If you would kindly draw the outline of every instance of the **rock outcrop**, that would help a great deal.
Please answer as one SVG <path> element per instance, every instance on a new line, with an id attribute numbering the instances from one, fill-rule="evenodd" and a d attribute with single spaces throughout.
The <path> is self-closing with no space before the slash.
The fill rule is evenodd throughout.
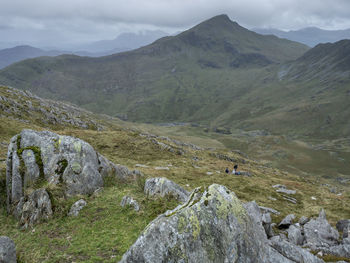
<path id="1" fill-rule="evenodd" d="M 149 196 L 159 196 L 163 197 L 166 195 L 171 195 L 175 197 L 177 199 L 182 202 L 186 201 L 189 195 L 189 192 L 188 192 L 180 186 L 168 179 L 163 177 L 162 178 L 156 177 L 158 178 L 151 178 L 146 180 L 144 188 L 144 193 Z"/>
<path id="2" fill-rule="evenodd" d="M 326 215 L 324 210 L 322 209 L 320 213 L 318 218 L 312 219 L 304 225 L 304 232 L 306 244 L 309 248 L 315 249 L 319 247 L 327 247 L 334 246 L 338 245 L 339 234 L 336 229 L 331 226 L 326 219 Z"/>
<path id="3" fill-rule="evenodd" d="M 176 208 L 161 215 L 151 222 L 136 241 L 124 255 L 121 262 L 143 262 L 147 263 L 168 262 L 226 262 L 282 263 L 296 262 L 293 258 L 310 258 L 314 261 L 303 261 L 306 262 L 322 262 L 308 252 L 298 247 L 293 247 L 300 255 L 295 256 L 285 253 L 287 257 L 280 253 L 270 245 L 262 225 L 262 217 L 259 207 L 254 201 L 244 205 L 239 201 L 235 194 L 223 186 L 214 184 L 204 191 L 198 188 L 193 191 L 186 202 Z"/>
<path id="4" fill-rule="evenodd" d="M 6 236 L 0 236 L 0 262 L 3 263 L 15 263 L 17 262 L 16 255 L 16 250 L 14 242 L 8 237 Z"/>
<path id="5" fill-rule="evenodd" d="M 50 199 L 48 193 L 43 188 L 51 185 L 60 188 L 66 197 L 82 194 L 91 194 L 96 190 L 102 187 L 104 178 L 108 177 L 112 177 L 124 180 L 134 175 L 134 173 L 129 171 L 126 167 L 114 164 L 98 153 L 88 143 L 77 138 L 67 136 L 63 136 L 47 131 L 40 132 L 31 130 L 24 130 L 20 133 L 12 138 L 8 148 L 6 177 L 7 197 L 7 207 L 9 213 L 14 213 L 21 221 L 25 225 L 30 225 L 39 221 L 42 215 L 44 220 L 52 214 Z M 31 189 L 35 189 L 34 193 L 30 194 Z"/>

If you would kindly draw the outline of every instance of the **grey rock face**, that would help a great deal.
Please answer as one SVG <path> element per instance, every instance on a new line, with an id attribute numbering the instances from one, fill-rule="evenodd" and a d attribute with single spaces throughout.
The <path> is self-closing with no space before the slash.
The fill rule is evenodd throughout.
<path id="1" fill-rule="evenodd" d="M 184 189 L 175 183 L 168 179 L 163 177 L 164 178 L 151 178 L 146 180 L 144 189 L 144 193 L 149 196 L 160 196 L 164 197 L 166 195 L 172 195 L 179 200 L 179 201 L 184 202 L 186 201 L 189 195 L 189 193 Z"/>
<path id="2" fill-rule="evenodd" d="M 339 234 L 336 229 L 331 226 L 326 219 L 325 211 L 322 209 L 318 218 L 316 219 L 312 219 L 304 225 L 304 233 L 306 245 L 312 248 L 322 247 L 326 247 L 338 245 Z"/>
<path id="3" fill-rule="evenodd" d="M 338 257 L 349 258 L 350 260 L 350 244 L 342 244 L 344 245 L 333 246 L 329 248 L 323 248 L 322 250 L 324 253 L 333 255 Z"/>
<path id="4" fill-rule="evenodd" d="M 282 220 L 278 226 L 280 228 L 287 228 L 291 225 L 293 224 L 293 220 L 295 219 L 295 215 L 294 214 L 290 214 L 288 215 Z"/>
<path id="5" fill-rule="evenodd" d="M 123 207 L 127 206 L 128 205 L 133 207 L 135 211 L 139 211 L 140 209 L 140 207 L 136 200 L 135 201 L 132 197 L 128 196 L 124 196 L 122 199 L 121 203 L 119 204 Z"/>
<path id="6" fill-rule="evenodd" d="M 72 205 L 68 214 L 70 216 L 78 216 L 80 212 L 87 204 L 87 202 L 85 200 L 81 199 L 79 200 Z"/>
<path id="7" fill-rule="evenodd" d="M 288 238 L 289 242 L 290 242 L 296 245 L 302 245 L 304 240 L 304 237 L 302 236 L 301 229 L 293 225 L 292 225 L 288 228 L 287 233 L 288 231 Z"/>
<path id="8" fill-rule="evenodd" d="M 281 254 L 293 262 L 299 262 L 318 263 L 323 263 L 324 261 L 318 258 L 306 250 L 303 249 L 297 246 L 279 238 L 275 238 L 270 240 L 271 242 L 271 246 L 275 249 Z"/>
<path id="9" fill-rule="evenodd" d="M 13 137 L 8 147 L 6 181 L 7 187 L 7 201 L 9 213 L 11 207 L 19 202 L 22 197 L 26 195 L 25 191 L 28 186 L 34 186 L 45 182 L 56 185 L 61 184 L 67 196 L 71 196 L 79 194 L 91 194 L 97 189 L 103 186 L 103 177 L 108 176 L 113 176 L 123 178 L 128 176 L 132 173 L 125 167 L 115 165 L 99 154 L 87 143 L 77 138 L 66 136 L 61 136 L 48 131 L 39 132 L 31 130 L 23 130 L 20 134 Z"/>
<path id="10" fill-rule="evenodd" d="M 270 213 L 264 213 L 262 217 L 262 223 L 266 233 L 267 237 L 270 238 L 273 236 L 274 236 L 274 234 L 272 226 L 272 222 L 271 218 Z"/>
<path id="11" fill-rule="evenodd" d="M 261 224 L 261 217 L 258 205 L 249 204 L 249 213 L 233 193 L 223 186 L 214 184 L 202 193 L 198 188 L 192 193 L 186 202 L 173 210 L 161 215 L 149 224 L 137 240 L 124 255 L 120 262 L 143 262 L 147 263 L 174 262 L 199 262 L 203 263 L 212 262 L 263 263 L 292 262 L 270 247 Z"/>
<path id="12" fill-rule="evenodd" d="M 14 215 L 16 216 L 19 221 L 20 225 L 24 228 L 26 228 L 42 221 L 48 220 L 53 214 L 52 210 L 50 197 L 45 189 L 37 189 L 27 197 L 22 197 L 18 203 L 14 211 Z"/>
<path id="13" fill-rule="evenodd" d="M 16 255 L 16 250 L 14 242 L 8 237 L 6 236 L 0 236 L 0 262 L 3 263 L 15 263 L 17 262 Z"/>

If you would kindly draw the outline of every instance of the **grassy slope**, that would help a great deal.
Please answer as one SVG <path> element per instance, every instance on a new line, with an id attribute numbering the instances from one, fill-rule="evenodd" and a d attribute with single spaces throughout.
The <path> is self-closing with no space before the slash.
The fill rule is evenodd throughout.
<path id="1" fill-rule="evenodd" d="M 302 178 L 291 173 L 268 167 L 261 162 L 251 160 L 234 153 L 229 153 L 226 149 L 216 150 L 241 160 L 245 158 L 245 163 L 239 162 L 240 169 L 253 173 L 254 177 L 241 177 L 223 174 L 224 167 L 232 167 L 232 163 L 214 158 L 210 154 L 213 150 L 196 151 L 186 148 L 186 154 L 182 156 L 162 151 L 144 137 L 139 136 L 138 132 L 114 127 L 102 132 L 87 130 L 66 129 L 59 131 L 59 133 L 78 137 L 89 142 L 93 147 L 116 163 L 126 164 L 131 169 L 137 164 L 147 164 L 149 168 L 140 168 L 147 177 L 164 176 L 178 183 L 189 190 L 199 186 L 207 186 L 213 183 L 224 184 L 235 192 L 242 201 L 248 201 L 255 200 L 261 205 L 272 207 L 282 212 L 280 216 L 273 218 L 277 221 L 290 212 L 295 213 L 298 217 L 302 215 L 311 216 L 316 215 L 321 207 L 325 208 L 329 219 L 333 224 L 339 219 L 347 217 L 350 212 L 348 204 L 350 197 L 348 186 L 337 186 L 343 189 L 343 196 L 330 193 L 329 189 L 321 184 L 330 182 L 322 178 L 308 177 Z M 77 218 L 69 218 L 61 213 L 51 220 L 24 231 L 18 229 L 14 219 L 5 216 L 3 208 L 0 215 L 1 235 L 7 235 L 14 239 L 21 262 L 114 262 L 119 259 L 149 222 L 158 214 L 173 207 L 175 203 L 172 199 L 166 200 L 154 200 L 148 199 L 143 195 L 137 182 L 124 183 L 120 182 L 114 182 L 107 187 L 97 196 L 83 197 L 88 201 L 88 205 Z M 0 118 L 1 129 L 7 132 L 1 134 L 1 141 L 8 142 L 11 136 L 19 132 L 23 128 L 43 129 L 31 124 L 27 124 L 6 118 Z M 295 189 L 299 192 L 295 196 L 298 200 L 298 204 L 294 205 L 284 200 L 282 196 L 274 191 L 271 186 L 278 183 L 284 184 L 291 189 Z M 133 195 L 141 204 L 142 210 L 138 213 L 118 206 L 124 194 Z M 195 141 L 203 146 L 217 146 L 221 144 L 201 137 Z M 169 166 L 169 171 L 154 170 L 154 166 Z M 81 197 L 77 197 L 64 203 L 66 212 L 73 201 Z M 1 158 L 5 158 L 6 147 L 2 145 L 1 150 Z M 194 138 L 175 132 L 179 138 L 188 139 Z M 4 177 L 4 162 L 1 162 L 2 172 Z M 277 201 L 269 200 L 268 196 L 275 197 Z M 142 130 L 151 130 L 152 127 L 143 127 Z M 193 161 L 193 156 L 199 157 L 198 161 Z M 311 200 L 311 196 L 315 196 L 317 201 Z M 206 175 L 209 170 L 213 175 Z"/>

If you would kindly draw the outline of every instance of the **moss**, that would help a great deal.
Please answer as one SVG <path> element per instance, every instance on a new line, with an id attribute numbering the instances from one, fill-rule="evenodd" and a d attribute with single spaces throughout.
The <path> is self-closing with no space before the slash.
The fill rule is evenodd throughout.
<path id="1" fill-rule="evenodd" d="M 189 210 L 192 212 L 190 212 L 191 214 L 189 218 L 189 221 L 192 228 L 192 234 L 194 239 L 196 240 L 198 237 L 200 233 L 201 227 L 200 228 L 200 223 L 196 214 L 193 210 Z"/>
<path id="2" fill-rule="evenodd" d="M 61 143 L 61 139 L 59 138 L 55 138 L 54 141 L 54 147 L 57 152 L 59 150 L 59 146 Z"/>
<path id="3" fill-rule="evenodd" d="M 81 151 L 82 146 L 80 142 L 77 141 L 73 143 L 75 151 L 78 153 L 82 152 Z"/>

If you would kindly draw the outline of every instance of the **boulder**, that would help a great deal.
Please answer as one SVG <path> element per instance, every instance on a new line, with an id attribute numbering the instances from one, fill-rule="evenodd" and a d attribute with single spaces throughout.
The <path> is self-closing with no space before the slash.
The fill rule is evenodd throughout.
<path id="1" fill-rule="evenodd" d="M 163 177 L 162 178 L 156 177 L 158 178 L 150 178 L 146 180 L 144 188 L 144 193 L 149 196 L 159 196 L 163 197 L 166 195 L 172 195 L 178 200 L 182 202 L 185 202 L 189 195 L 189 192 L 188 192 L 180 186 L 175 183 L 174 182 Z"/>
<path id="2" fill-rule="evenodd" d="M 309 222 L 304 225 L 304 233 L 306 245 L 314 249 L 318 247 L 326 247 L 338 245 L 339 234 L 337 230 L 332 227 L 327 221 L 325 211 L 322 209 L 320 212 L 319 217 L 315 219 L 311 219 Z"/>
<path id="3" fill-rule="evenodd" d="M 133 197 L 128 196 L 124 196 L 122 199 L 121 203 L 119 204 L 123 207 L 127 206 L 131 206 L 133 207 L 135 211 L 139 211 L 140 209 L 140 207 L 137 201 L 132 198 Z"/>
<path id="4" fill-rule="evenodd" d="M 16 263 L 17 261 L 16 254 L 16 250 L 14 242 L 8 237 L 6 236 L 0 236 L 0 262 L 3 263 Z"/>
<path id="5" fill-rule="evenodd" d="M 45 184 L 58 185 L 63 188 L 66 195 L 71 196 L 79 194 L 91 194 L 97 189 L 103 186 L 103 178 L 109 176 L 114 176 L 120 178 L 127 178 L 131 173 L 126 167 L 115 165 L 104 157 L 96 152 L 88 143 L 77 138 L 67 136 L 63 136 L 47 131 L 40 132 L 31 130 L 22 130 L 22 132 L 12 138 L 8 148 L 6 177 L 8 210 L 10 213 L 12 209 L 27 193 L 27 189 L 33 188 L 36 189 Z"/>
<path id="6" fill-rule="evenodd" d="M 300 247 L 281 239 L 281 238 L 277 237 L 275 238 L 270 239 L 271 245 L 276 250 L 285 257 L 292 261 L 292 262 L 319 263 L 324 263 L 324 261 L 315 256 L 306 250 Z M 282 260 L 281 263 L 283 262 Z"/>
<path id="7" fill-rule="evenodd" d="M 278 226 L 280 229 L 287 228 L 291 225 L 293 224 L 293 220 L 295 219 L 295 215 L 294 214 L 290 214 L 288 215 L 282 220 Z"/>
<path id="8" fill-rule="evenodd" d="M 288 239 L 290 243 L 297 245 L 302 245 L 304 240 L 304 238 L 301 232 L 301 229 L 298 227 L 294 225 L 292 225 L 288 228 L 287 233 L 288 231 Z"/>
<path id="9" fill-rule="evenodd" d="M 42 188 L 43 189 L 38 189 L 33 192 L 26 197 L 22 197 L 15 208 L 14 213 L 15 217 L 19 220 L 19 224 L 24 228 L 26 228 L 40 222 L 48 220 L 53 214 L 51 202 L 49 195 L 46 190 Z"/>
<path id="10" fill-rule="evenodd" d="M 337 257 L 346 258 L 350 259 L 350 244 L 342 244 L 344 245 L 331 246 L 333 247 L 326 248 L 322 248 L 322 252 L 323 252 L 326 254 L 333 255 Z"/>
<path id="11" fill-rule="evenodd" d="M 79 200 L 72 205 L 68 214 L 70 216 L 75 216 L 75 217 L 79 215 L 81 209 L 82 210 L 87 204 L 87 202 L 85 200 L 81 199 Z"/>
<path id="12" fill-rule="evenodd" d="M 274 234 L 272 226 L 272 222 L 271 218 L 270 213 L 264 213 L 262 217 L 262 224 L 265 230 L 267 237 L 270 238 L 273 236 L 274 236 Z"/>
<path id="13" fill-rule="evenodd" d="M 205 263 L 214 262 L 261 263 L 294 262 L 284 257 L 269 245 L 264 230 L 259 222 L 259 207 L 255 204 L 249 204 L 251 209 L 246 210 L 235 194 L 223 186 L 215 184 L 208 187 L 204 192 L 197 188 L 191 194 L 187 201 L 173 210 L 162 214 L 152 221 L 125 254 L 120 262 L 143 262 L 147 263 L 174 262 L 198 262 Z M 252 217 L 249 212 L 253 212 Z"/>

